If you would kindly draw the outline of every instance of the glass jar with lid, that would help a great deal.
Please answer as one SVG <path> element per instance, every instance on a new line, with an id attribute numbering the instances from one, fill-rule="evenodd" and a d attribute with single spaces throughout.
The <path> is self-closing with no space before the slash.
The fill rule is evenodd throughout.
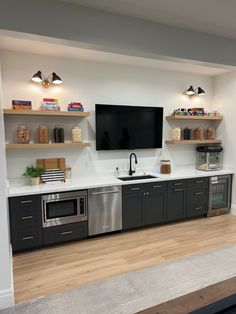
<path id="1" fill-rule="evenodd" d="M 18 124 L 17 133 L 17 143 L 20 144 L 29 144 L 30 140 L 30 131 L 28 127 L 26 125 L 20 124 L 19 126 Z"/>
<path id="2" fill-rule="evenodd" d="M 201 127 L 199 127 L 195 129 L 194 132 L 194 139 L 197 140 L 204 140 L 204 129 Z"/>
<path id="3" fill-rule="evenodd" d="M 57 143 L 64 143 L 65 139 L 64 131 L 64 127 L 60 125 L 56 125 L 54 128 L 53 132 L 54 138 L 54 142 Z"/>
<path id="4" fill-rule="evenodd" d="M 44 144 L 49 143 L 49 130 L 47 126 L 45 125 L 40 125 L 38 129 L 38 142 Z"/>
<path id="5" fill-rule="evenodd" d="M 170 160 L 164 160 L 164 159 L 160 161 L 161 165 L 160 163 L 160 173 L 163 174 L 170 174 L 171 172 L 171 165 Z"/>
<path id="6" fill-rule="evenodd" d="M 181 128 L 177 127 L 173 128 L 172 129 L 172 139 L 173 141 L 177 141 L 181 140 Z"/>
<path id="7" fill-rule="evenodd" d="M 82 129 L 81 131 L 80 125 L 74 125 L 72 129 L 72 142 L 75 143 L 81 143 L 82 141 Z"/>
<path id="8" fill-rule="evenodd" d="M 206 139 L 209 140 L 214 140 L 215 138 L 215 129 L 213 128 L 207 128 L 206 133 Z"/>

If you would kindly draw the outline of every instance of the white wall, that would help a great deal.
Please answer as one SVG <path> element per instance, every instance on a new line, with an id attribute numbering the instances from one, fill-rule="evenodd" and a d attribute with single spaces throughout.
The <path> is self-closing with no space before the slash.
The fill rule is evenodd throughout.
<path id="1" fill-rule="evenodd" d="M 13 300 L 12 272 L 11 254 L 9 240 L 9 225 L 7 204 L 6 193 L 6 174 L 5 151 L 4 131 L 3 124 L 3 118 L 1 105 L 2 101 L 1 74 L 1 65 L 0 68 L 0 175 L 0 236 L 0 309 L 6 308 L 12 306 L 14 301 Z"/>
<path id="2" fill-rule="evenodd" d="M 235 92 L 236 86 L 236 72 L 231 72 L 218 76 L 214 78 L 214 109 L 219 111 L 223 113 L 224 119 L 220 125 L 218 131 L 223 141 L 224 151 L 224 164 L 236 170 L 236 143 L 234 137 L 236 133 L 236 112 L 235 108 L 236 102 L 236 96 Z M 233 186 L 232 202 L 233 204 L 232 208 L 236 211 L 236 192 Z"/>
<path id="3" fill-rule="evenodd" d="M 11 108 L 11 99 L 28 99 L 33 101 L 33 107 L 37 109 L 42 98 L 46 96 L 59 97 L 63 108 L 70 101 L 80 100 L 84 103 L 86 111 L 92 111 L 91 119 L 81 121 L 85 140 L 92 142 L 92 147 L 84 150 L 74 149 L 65 151 L 55 150 L 35 150 L 9 151 L 7 154 L 8 176 L 12 178 L 21 176 L 25 166 L 34 162 L 36 158 L 53 157 L 66 157 L 67 164 L 72 167 L 74 177 L 86 176 L 90 174 L 113 171 L 117 165 L 123 169 L 127 169 L 128 156 L 131 151 L 119 152 L 95 152 L 94 103 L 143 105 L 150 106 L 164 106 L 164 115 L 171 113 L 174 108 L 199 105 L 210 109 L 212 101 L 212 78 L 199 75 L 123 65 L 118 65 L 59 58 L 14 52 L 2 51 L 2 64 L 4 99 L 4 108 Z M 170 146 L 160 150 L 138 150 L 139 168 L 157 168 L 160 156 L 165 157 L 170 156 L 174 165 L 189 164 L 195 164 L 195 155 L 194 146 L 183 145 L 185 146 Z M 64 86 L 45 89 L 29 81 L 31 76 L 39 69 L 47 73 L 54 71 L 64 79 Z M 207 92 L 206 96 L 192 103 L 182 95 L 182 91 L 191 84 L 204 88 Z M 33 130 L 42 122 L 52 127 L 56 124 L 70 124 L 69 130 L 76 121 L 70 119 L 62 120 L 43 119 L 28 117 L 25 121 Z M 6 131 L 8 141 L 15 141 L 15 133 L 17 124 L 24 121 L 11 117 L 8 121 Z M 168 138 L 170 134 L 170 126 L 164 119 L 164 138 Z"/>

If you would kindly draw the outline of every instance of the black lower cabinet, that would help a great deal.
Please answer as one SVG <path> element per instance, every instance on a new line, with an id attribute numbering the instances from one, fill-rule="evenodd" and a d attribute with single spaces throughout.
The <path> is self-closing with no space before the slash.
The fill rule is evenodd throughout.
<path id="1" fill-rule="evenodd" d="M 11 230 L 11 240 L 12 248 L 13 252 L 17 252 L 34 249 L 42 246 L 42 229 L 40 228 L 35 227 L 31 229 L 28 229 L 28 228 L 24 230 L 20 229 L 19 230 L 15 229 Z"/>
<path id="2" fill-rule="evenodd" d="M 162 222 L 165 220 L 166 204 L 166 193 L 162 191 L 163 192 L 157 193 L 159 192 L 143 192 L 146 193 L 143 198 L 143 225 L 148 225 L 157 224 Z"/>
<path id="3" fill-rule="evenodd" d="M 166 202 L 166 197 L 165 184 L 163 181 L 162 184 L 146 184 L 132 185 L 123 187 L 123 216 L 122 214 L 123 228 L 124 230 L 161 223 L 165 220 Z"/>
<path id="4" fill-rule="evenodd" d="M 186 216 L 186 189 L 184 188 L 175 188 L 168 191 L 167 202 L 167 220 L 175 220 L 184 219 Z"/>
<path id="5" fill-rule="evenodd" d="M 208 211 L 209 197 L 209 179 L 207 178 L 203 178 L 201 179 L 197 179 L 189 180 L 188 185 L 187 206 L 187 218 L 192 218 L 206 215 Z"/>
<path id="6" fill-rule="evenodd" d="M 13 197 L 9 198 L 9 211 L 10 221 L 11 241 L 13 252 L 17 252 L 34 249 L 42 246 L 42 222 L 41 203 L 41 199 L 40 195 L 31 195 L 27 196 Z"/>
<path id="7" fill-rule="evenodd" d="M 132 193 L 123 194 L 123 210 L 122 219 L 123 229 L 127 229 L 136 228 L 142 225 L 142 205 L 143 193 L 138 191 L 136 193 L 135 191 Z"/>
<path id="8" fill-rule="evenodd" d="M 54 244 L 58 243 L 67 242 L 74 240 L 85 239 L 88 235 L 88 225 L 86 220 L 85 222 L 81 222 L 57 226 L 49 227 L 43 229 L 43 244 L 46 245 Z"/>
<path id="9" fill-rule="evenodd" d="M 187 208 L 187 217 L 190 218 L 196 217 L 198 216 L 202 216 L 206 214 L 207 214 L 208 208 L 208 202 L 206 201 L 202 201 L 200 202 L 188 203 Z"/>

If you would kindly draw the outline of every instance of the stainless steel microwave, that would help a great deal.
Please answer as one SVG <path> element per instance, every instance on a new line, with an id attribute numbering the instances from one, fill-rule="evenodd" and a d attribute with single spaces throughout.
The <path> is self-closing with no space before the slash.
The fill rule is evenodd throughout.
<path id="1" fill-rule="evenodd" d="M 87 220 L 87 198 L 88 198 L 86 189 L 81 191 L 65 192 L 53 194 L 44 195 L 41 197 L 42 211 L 42 217 L 43 227 L 51 227 L 56 225 L 60 225 L 82 221 Z"/>

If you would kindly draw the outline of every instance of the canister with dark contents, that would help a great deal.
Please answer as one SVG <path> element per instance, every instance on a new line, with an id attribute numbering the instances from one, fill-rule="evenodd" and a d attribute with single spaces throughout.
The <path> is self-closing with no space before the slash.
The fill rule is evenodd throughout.
<path id="1" fill-rule="evenodd" d="M 170 174 L 171 172 L 171 167 L 170 160 L 161 160 L 160 163 L 161 161 L 160 169 L 160 173 L 163 174 Z"/>

